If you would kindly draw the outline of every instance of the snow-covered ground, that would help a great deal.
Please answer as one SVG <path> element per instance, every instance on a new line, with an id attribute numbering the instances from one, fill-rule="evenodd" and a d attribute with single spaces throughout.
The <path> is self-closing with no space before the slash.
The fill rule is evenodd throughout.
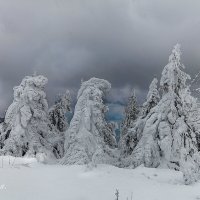
<path id="1" fill-rule="evenodd" d="M 136 168 L 138 169 L 121 169 L 107 165 L 99 165 L 98 167 L 91 170 L 84 166 L 73 166 L 51 165 L 40 164 L 35 159 L 25 158 L 16 158 L 6 156 L 8 157 L 0 157 L 0 199 L 5 200 L 115 200 L 115 192 L 118 188 L 120 197 L 119 200 L 131 200 L 131 194 L 132 196 L 132 200 L 195 200 L 200 199 L 200 183 L 188 186 L 183 185 L 182 175 L 180 172 L 164 169 L 152 169 L 141 167 Z"/>

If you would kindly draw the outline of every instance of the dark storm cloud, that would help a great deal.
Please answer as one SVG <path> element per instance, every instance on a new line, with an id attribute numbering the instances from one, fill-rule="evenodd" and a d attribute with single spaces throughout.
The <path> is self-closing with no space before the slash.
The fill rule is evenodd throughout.
<path id="1" fill-rule="evenodd" d="M 51 102 L 56 93 L 62 92 L 67 88 L 75 90 L 74 95 L 80 84 L 81 79 L 87 79 L 93 76 L 107 79 L 112 83 L 113 89 L 108 99 L 112 97 L 117 101 L 123 103 L 129 94 L 132 87 L 136 87 L 140 102 L 144 97 L 151 79 L 155 76 L 159 76 L 168 59 L 172 46 L 179 41 L 182 45 L 183 51 L 183 60 L 189 72 L 193 74 L 197 72 L 199 68 L 200 58 L 200 0 L 195 0 L 191 1 L 187 0 L 85 0 L 14 0 L 0 0 L 0 95 L 0 109 L 2 113 L 12 100 L 12 90 L 13 86 L 18 85 L 23 77 L 37 71 L 47 76 L 49 80 L 47 91 L 48 97 Z M 124 91 L 123 96 L 120 91 Z"/>

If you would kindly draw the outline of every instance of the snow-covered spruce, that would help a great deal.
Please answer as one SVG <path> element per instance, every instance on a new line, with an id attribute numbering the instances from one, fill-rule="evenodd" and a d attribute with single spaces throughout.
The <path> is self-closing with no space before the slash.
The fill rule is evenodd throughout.
<path id="1" fill-rule="evenodd" d="M 185 105 L 184 103 L 187 113 L 187 120 L 190 126 L 196 134 L 197 141 L 198 147 L 198 151 L 200 151 L 200 103 L 198 99 L 193 97 L 193 96 L 187 94 L 191 92 L 189 90 L 185 90 L 185 93 L 183 93 L 183 96 L 185 100 Z"/>
<path id="2" fill-rule="evenodd" d="M 141 137 L 138 142 L 131 155 L 127 156 L 123 161 L 123 166 L 131 166 L 135 167 L 143 164 L 147 167 L 166 167 L 183 171 L 186 183 L 190 183 L 199 177 L 193 177 L 190 175 L 198 176 L 199 172 L 199 155 L 197 145 L 197 140 L 194 128 L 191 125 L 189 117 L 193 115 L 193 109 L 195 106 L 195 101 L 189 101 L 194 98 L 191 96 L 189 88 L 185 82 L 191 77 L 180 69 L 185 68 L 180 62 L 181 51 L 180 50 L 180 45 L 176 45 L 173 50 L 169 58 L 169 63 L 165 67 L 162 73 L 160 84 L 162 92 L 162 97 L 158 104 L 150 110 L 149 114 L 145 118 L 142 124 L 144 125 Z M 190 165 L 187 164 L 189 161 Z"/>
<path id="3" fill-rule="evenodd" d="M 128 131 L 135 126 L 135 123 L 139 113 L 139 109 L 138 107 L 137 100 L 136 98 L 134 89 L 133 89 L 129 98 L 127 106 L 125 108 L 125 117 L 122 123 L 121 128 L 121 132 L 120 136 L 119 147 L 122 152 L 122 154 L 130 154 L 130 150 L 132 153 L 132 149 L 131 144 L 133 139 L 135 138 L 129 137 Z"/>
<path id="4" fill-rule="evenodd" d="M 160 97 L 158 89 L 158 82 L 157 78 L 154 78 L 151 83 L 149 87 L 149 91 L 147 95 L 147 99 L 145 103 L 143 104 L 142 109 L 142 116 L 143 118 L 147 116 L 147 115 L 153 107 L 155 107 L 158 103 L 160 99 Z"/>
<path id="5" fill-rule="evenodd" d="M 125 109 L 125 118 L 122 124 L 122 132 L 121 130 L 122 136 L 125 135 L 126 135 L 127 131 L 128 128 L 132 128 L 134 125 L 136 119 L 137 119 L 139 111 L 137 101 L 135 94 L 135 92 L 136 91 L 132 90 L 131 95 L 129 99 L 128 104 Z"/>
<path id="6" fill-rule="evenodd" d="M 50 130 L 56 133 L 56 137 L 54 139 L 54 146 L 57 151 L 59 155 L 59 157 L 63 157 L 64 155 L 64 134 L 68 127 L 68 120 L 66 116 L 67 111 L 68 112 L 71 112 L 71 96 L 69 91 L 67 89 L 66 92 L 62 94 L 59 94 L 56 100 L 54 105 L 50 108 L 48 113 L 49 123 Z"/>
<path id="7" fill-rule="evenodd" d="M 150 111 L 154 106 L 156 106 L 159 101 L 160 98 L 157 86 L 158 80 L 155 78 L 154 78 L 149 87 L 149 91 L 147 95 L 147 99 L 145 103 L 143 105 L 141 110 L 140 108 L 140 113 L 139 113 L 137 118 L 134 123 L 134 126 L 130 128 L 130 126 L 127 130 L 127 133 L 121 139 L 119 147 L 120 147 L 120 153 L 122 158 L 132 154 L 133 150 L 136 146 L 142 136 L 144 126 L 145 122 L 145 118 Z"/>
<path id="8" fill-rule="evenodd" d="M 6 113 L 5 120 L 1 134 L 1 153 L 16 156 L 37 156 L 42 160 L 41 156 L 47 158 L 54 157 L 53 152 L 56 153 L 54 149 L 52 144 L 47 140 L 54 137 L 52 132 L 49 131 L 48 122 L 48 115 L 47 117 L 48 110 L 48 106 L 45 93 L 44 88 L 48 80 L 44 76 L 38 75 L 40 76 L 26 76 L 22 81 L 20 85 L 14 88 L 14 98 L 13 102 L 9 107 Z"/>
<path id="9" fill-rule="evenodd" d="M 69 125 L 68 126 L 68 121 L 66 115 L 66 113 L 71 111 L 71 96 L 69 91 L 68 90 L 63 94 L 59 94 L 56 100 L 54 105 L 49 109 L 49 119 L 51 124 L 60 132 L 65 132 L 67 129 Z"/>
<path id="10" fill-rule="evenodd" d="M 149 87 L 149 91 L 147 95 L 147 99 L 145 103 L 143 105 L 141 110 L 139 114 L 138 113 L 137 105 L 138 104 L 134 103 L 132 107 L 128 106 L 126 110 L 127 113 L 132 112 L 127 110 L 133 108 L 134 108 L 133 111 L 137 111 L 135 112 L 137 113 L 133 112 L 134 116 L 134 121 L 133 119 L 130 127 L 130 125 L 126 128 L 125 126 L 123 130 L 121 131 L 125 130 L 125 134 L 124 132 L 120 133 L 122 134 L 119 145 L 120 151 L 121 156 L 122 158 L 132 154 L 133 150 L 136 146 L 142 136 L 144 126 L 145 122 L 145 118 L 152 108 L 156 106 L 159 101 L 160 98 L 157 86 L 158 82 L 159 81 L 155 78 L 154 78 Z M 127 120 L 127 116 L 126 115 L 125 121 Z M 137 101 L 132 101 L 132 102 L 136 102 Z M 137 97 L 133 98 L 134 99 Z"/>
<path id="11" fill-rule="evenodd" d="M 110 90 L 111 86 L 109 82 L 105 80 L 96 78 L 91 78 L 90 80 L 83 82 L 77 96 L 78 101 L 76 105 L 74 115 L 71 121 L 69 128 L 66 132 L 65 143 L 65 155 L 61 162 L 63 164 L 87 164 L 91 163 L 95 164 L 102 163 L 113 164 L 116 159 L 115 152 L 116 142 L 115 137 L 113 134 L 113 130 L 105 120 L 105 116 L 104 116 L 108 109 L 103 103 L 102 99 L 105 93 Z"/>

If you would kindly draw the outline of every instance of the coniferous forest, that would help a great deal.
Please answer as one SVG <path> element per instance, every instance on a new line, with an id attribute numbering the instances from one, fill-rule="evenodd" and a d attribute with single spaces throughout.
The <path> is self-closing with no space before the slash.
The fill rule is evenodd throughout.
<path id="1" fill-rule="evenodd" d="M 0 200 L 200 200 L 200 12 L 200 0 L 45 0 L 0 0 Z"/>
<path id="2" fill-rule="evenodd" d="M 14 87 L 13 102 L 8 108 L 5 115 L 5 120 L 0 124 L 1 140 L 1 155 L 8 155 L 16 157 L 35 157 L 39 162 L 46 163 L 52 163 L 66 165 L 88 165 L 95 168 L 98 164 L 106 164 L 115 166 L 121 168 L 135 168 L 141 165 L 150 168 L 167 168 L 183 172 L 184 184 L 191 184 L 199 180 L 200 174 L 200 143 L 199 139 L 200 135 L 200 113 L 199 100 L 192 95 L 191 90 L 191 77 L 184 70 L 185 66 L 181 63 L 181 53 L 180 44 L 175 45 L 169 58 L 169 62 L 163 69 L 160 80 L 153 78 L 145 101 L 142 106 L 138 105 L 136 96 L 133 90 L 125 110 L 125 116 L 120 126 L 120 140 L 116 142 L 115 127 L 112 122 L 106 121 L 105 114 L 110 110 L 105 104 L 103 100 L 105 96 L 111 88 L 111 84 L 106 80 L 94 78 L 82 82 L 78 94 L 73 116 L 69 124 L 67 118 L 67 113 L 71 111 L 71 98 L 69 90 L 62 94 L 58 95 L 54 105 L 49 108 L 45 91 L 45 87 L 48 81 L 46 77 L 39 75 L 26 76 L 19 86 Z"/>

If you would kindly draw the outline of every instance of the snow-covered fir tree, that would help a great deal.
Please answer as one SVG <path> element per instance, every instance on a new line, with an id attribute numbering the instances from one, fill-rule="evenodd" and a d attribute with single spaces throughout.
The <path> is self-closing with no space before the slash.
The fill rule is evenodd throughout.
<path id="1" fill-rule="evenodd" d="M 14 88 L 14 98 L 13 102 L 9 107 L 7 111 L 5 116 L 5 120 L 1 134 L 1 153 L 16 156 L 39 156 L 40 159 L 52 157 L 53 159 L 54 155 L 53 152 L 56 153 L 53 146 L 50 141 L 47 140 L 53 137 L 53 133 L 49 131 L 48 122 L 48 106 L 45 93 L 44 88 L 48 80 L 44 76 L 38 75 L 40 76 L 26 76 L 22 81 L 20 85 Z"/>
<path id="2" fill-rule="evenodd" d="M 56 137 L 54 139 L 54 148 L 57 150 L 59 157 L 60 158 L 64 156 L 64 139 L 65 139 L 64 135 L 69 125 L 68 124 L 68 120 L 66 116 L 67 112 L 71 112 L 71 96 L 69 91 L 67 90 L 64 94 L 60 94 L 58 95 L 54 105 L 50 108 L 48 113 L 49 123 L 50 130 L 55 133 L 56 133 Z"/>
<path id="3" fill-rule="evenodd" d="M 145 118 L 152 108 L 156 106 L 159 101 L 160 98 L 157 86 L 158 82 L 159 81 L 155 78 L 154 78 L 151 83 L 149 87 L 149 92 L 148 92 L 146 101 L 143 105 L 140 113 L 134 116 L 138 117 L 131 123 L 135 125 L 134 126 L 125 128 L 126 132 L 127 133 L 123 135 L 123 133 L 120 141 L 119 146 L 122 158 L 132 154 L 133 150 L 136 146 L 140 139 L 143 131 L 145 120 Z"/>
<path id="4" fill-rule="evenodd" d="M 134 125 L 134 123 L 138 116 L 139 110 L 136 97 L 134 88 L 131 93 L 131 97 L 130 95 L 128 103 L 125 109 L 125 118 L 122 124 L 122 136 L 125 135 L 126 135 L 127 131 L 128 128 L 132 128 Z"/>
<path id="5" fill-rule="evenodd" d="M 146 101 L 143 105 L 141 111 L 141 113 L 139 113 L 138 118 L 135 120 L 134 125 L 133 127 L 128 127 L 126 135 L 125 135 L 121 138 L 119 148 L 120 146 L 121 157 L 125 157 L 132 154 L 133 150 L 136 146 L 142 136 L 143 128 L 144 128 L 145 118 L 152 108 L 156 106 L 158 103 L 160 98 L 157 86 L 158 82 L 159 81 L 155 78 L 154 78 L 149 87 L 149 92 L 148 92 Z"/>
<path id="6" fill-rule="evenodd" d="M 114 151 L 116 146 L 116 142 L 114 134 L 112 129 L 109 125 L 105 120 L 105 114 L 108 110 L 107 106 L 105 106 L 103 102 L 103 98 L 106 92 L 110 90 L 111 86 L 109 82 L 105 80 L 96 78 L 91 78 L 90 80 L 83 82 L 77 96 L 78 101 L 75 107 L 74 115 L 70 123 L 69 128 L 66 133 L 65 146 L 65 155 L 62 160 L 62 164 L 86 164 L 91 163 L 95 164 L 102 163 L 113 163 L 115 159 Z"/>
<path id="7" fill-rule="evenodd" d="M 123 154 L 129 154 L 131 150 L 132 153 L 132 142 L 134 142 L 134 138 L 129 134 L 129 130 L 135 126 L 135 123 L 139 113 L 139 110 L 135 93 L 135 90 L 133 89 L 129 98 L 127 106 L 125 108 L 125 117 L 122 123 L 120 134 L 120 138 L 119 145 L 120 148 L 123 152 Z"/>
<path id="8" fill-rule="evenodd" d="M 190 105 L 190 110 L 188 110 L 188 120 L 193 128 L 196 132 L 198 147 L 199 152 L 200 150 L 200 105 L 199 98 L 200 88 L 196 88 L 199 84 L 200 72 L 198 72 L 195 76 L 195 77 L 191 82 L 191 89 L 197 98 L 191 97 L 193 98 L 187 99 L 187 105 L 191 104 Z"/>
<path id="9" fill-rule="evenodd" d="M 156 167 L 161 166 L 183 171 L 186 183 L 191 181 L 191 171 L 195 171 L 195 176 L 197 176 L 199 169 L 199 157 L 197 141 L 195 130 L 194 130 L 188 117 L 188 111 L 190 112 L 190 116 L 195 115 L 191 107 L 195 107 L 195 101 L 189 101 L 193 98 L 190 93 L 190 89 L 187 84 L 187 82 L 190 78 L 190 76 L 181 70 L 185 68 L 180 61 L 181 52 L 180 49 L 180 45 L 176 45 L 173 50 L 169 58 L 169 62 L 164 68 L 160 82 L 162 93 L 161 99 L 157 105 L 153 107 L 143 121 L 142 133 L 137 144 L 134 148 L 133 152 L 122 161 L 125 166 L 131 166 L 135 167 L 143 163 L 147 167 Z M 188 168 L 188 161 L 190 165 Z M 197 177 L 193 178 L 194 181 Z"/>
<path id="10" fill-rule="evenodd" d="M 157 105 L 160 99 L 160 97 L 157 85 L 158 85 L 158 81 L 157 78 L 154 78 L 151 83 L 149 87 L 149 93 L 148 91 L 146 102 L 143 104 L 142 109 L 142 117 L 146 117 L 148 113 L 149 113 L 151 109 Z"/>
<path id="11" fill-rule="evenodd" d="M 68 120 L 66 116 L 67 111 L 68 112 L 71 112 L 71 99 L 70 92 L 68 90 L 63 94 L 59 94 L 56 100 L 54 105 L 49 109 L 49 118 L 51 125 L 52 125 L 60 132 L 65 132 L 67 130 L 68 126 Z"/>

